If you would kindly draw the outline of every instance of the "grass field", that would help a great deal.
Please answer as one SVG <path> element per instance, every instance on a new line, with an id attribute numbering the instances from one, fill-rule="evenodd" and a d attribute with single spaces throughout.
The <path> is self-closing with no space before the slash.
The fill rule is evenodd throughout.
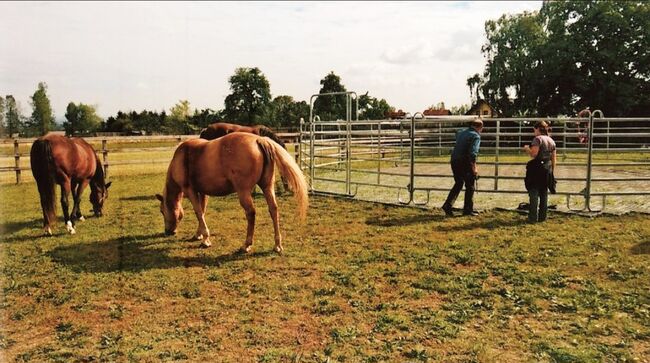
<path id="1" fill-rule="evenodd" d="M 553 214 L 545 224 L 527 225 L 518 213 L 492 211 L 476 217 L 444 218 L 440 211 L 426 211 L 312 196 L 307 223 L 301 225 L 293 214 L 293 200 L 285 194 L 279 198 L 285 254 L 273 254 L 272 226 L 262 197 L 255 198 L 258 211 L 255 250 L 247 256 L 235 253 L 245 238 L 245 217 L 235 197 L 210 198 L 207 222 L 214 235 L 212 249 L 202 249 L 185 240 L 195 231 L 196 221 L 186 200 L 186 214 L 177 237 L 162 236 L 163 222 L 153 195 L 163 189 L 163 171 L 115 170 L 104 218 L 81 221 L 74 236 L 67 235 L 60 221 L 53 237 L 41 237 L 41 217 L 35 183 L 1 185 L 1 242 L 0 361 L 39 362 L 139 361 L 368 362 L 393 361 L 496 362 L 540 361 L 561 362 L 622 361 L 649 362 L 650 351 L 650 217 L 640 214 L 588 218 Z M 83 211 L 91 209 L 85 193 Z"/>

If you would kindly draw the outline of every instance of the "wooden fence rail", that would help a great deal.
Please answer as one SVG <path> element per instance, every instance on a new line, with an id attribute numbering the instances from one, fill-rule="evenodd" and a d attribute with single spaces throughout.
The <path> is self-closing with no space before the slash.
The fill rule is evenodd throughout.
<path id="1" fill-rule="evenodd" d="M 163 135 L 161 136 L 136 136 L 88 137 L 83 138 L 90 143 L 101 143 L 101 148 L 96 152 L 102 154 L 102 162 L 106 178 L 108 179 L 109 166 L 128 165 L 156 164 L 169 163 L 168 159 L 136 160 L 109 163 L 110 143 L 120 142 L 121 143 L 132 143 L 136 144 L 148 142 L 163 142 L 176 141 L 177 144 L 190 139 L 198 138 L 198 135 Z M 10 172 L 14 172 L 16 176 L 16 183 L 20 184 L 22 180 L 22 171 L 27 171 L 31 170 L 29 165 L 21 166 L 21 158 L 20 145 L 31 145 L 37 138 L 20 138 L 18 139 L 0 139 L 0 145 L 13 144 L 13 155 L 15 162 L 14 166 L 10 166 L 0 167 L 0 173 Z M 299 133 L 277 133 L 278 137 L 287 144 L 298 144 Z M 298 148 L 296 147 L 294 153 L 294 157 L 298 162 Z"/>

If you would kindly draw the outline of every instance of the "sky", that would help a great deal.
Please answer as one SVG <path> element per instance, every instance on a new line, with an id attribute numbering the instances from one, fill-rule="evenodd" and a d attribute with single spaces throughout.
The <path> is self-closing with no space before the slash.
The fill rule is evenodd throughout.
<path id="1" fill-rule="evenodd" d="M 311 96 L 319 92 L 321 79 L 331 72 L 339 76 L 347 90 L 387 100 L 390 105 L 411 113 L 421 111 L 441 101 L 449 108 L 471 102 L 466 80 L 470 75 L 483 72 L 485 60 L 480 50 L 485 41 L 484 23 L 504 15 L 539 10 L 542 1 L 466 2 L 61 2 L 0 2 L 0 95 L 14 95 L 25 115 L 31 115 L 30 97 L 35 91 L 39 82 L 45 82 L 55 117 L 61 121 L 69 102 L 95 105 L 99 115 L 105 118 L 114 115 L 119 111 L 168 110 L 181 100 L 188 100 L 193 109 L 223 109 L 225 97 L 230 93 L 229 79 L 238 67 L 258 67 L 270 83 L 272 97 L 288 95 L 299 101 L 309 101 Z"/>

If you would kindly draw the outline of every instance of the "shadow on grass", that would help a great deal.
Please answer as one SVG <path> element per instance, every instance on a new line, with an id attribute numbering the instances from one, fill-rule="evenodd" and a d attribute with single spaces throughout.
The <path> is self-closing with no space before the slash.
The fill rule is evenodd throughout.
<path id="1" fill-rule="evenodd" d="M 650 254 L 650 241 L 644 241 L 646 242 L 642 242 L 635 245 L 631 248 L 631 252 L 633 255 Z"/>
<path id="2" fill-rule="evenodd" d="M 41 218 L 31 220 L 15 222 L 8 222 L 0 224 L 0 235 L 7 235 L 27 229 L 42 229 L 43 219 Z"/>
<path id="3" fill-rule="evenodd" d="M 166 269 L 182 267 L 207 266 L 217 266 L 239 260 L 272 256 L 277 254 L 272 251 L 253 252 L 248 254 L 244 254 L 237 251 L 217 256 L 203 254 L 197 255 L 200 248 L 197 241 L 171 241 L 161 233 L 155 234 L 127 236 L 100 242 L 75 244 L 57 247 L 48 253 L 54 262 L 68 266 L 74 272 L 102 273 L 113 272 L 137 272 L 154 269 Z M 186 250 L 195 250 L 197 253 L 192 256 L 172 256 L 173 251 Z"/>
<path id="4" fill-rule="evenodd" d="M 415 215 L 400 217 L 373 217 L 367 218 L 365 223 L 368 225 L 387 227 L 410 225 L 415 224 L 435 222 L 439 222 L 445 219 L 445 217 L 441 215 L 435 215 L 424 213 Z"/>
<path id="5" fill-rule="evenodd" d="M 147 201 L 152 200 L 150 201 L 156 200 L 156 199 L 155 195 L 151 194 L 152 195 L 146 194 L 148 195 L 141 195 L 125 197 L 121 197 L 118 199 L 125 201 Z"/>
<path id="6" fill-rule="evenodd" d="M 522 226 L 527 224 L 527 219 L 519 216 L 509 217 L 511 218 L 477 217 L 459 216 L 458 219 L 452 218 L 450 220 L 460 221 L 464 219 L 462 224 L 444 225 L 438 225 L 435 229 L 444 232 L 463 231 L 477 229 L 486 229 L 490 230 L 500 228 Z"/>

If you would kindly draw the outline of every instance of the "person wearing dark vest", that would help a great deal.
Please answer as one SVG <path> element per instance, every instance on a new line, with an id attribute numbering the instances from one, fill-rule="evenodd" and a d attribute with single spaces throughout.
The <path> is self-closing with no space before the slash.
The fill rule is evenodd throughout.
<path id="1" fill-rule="evenodd" d="M 547 219 L 548 199 L 548 191 L 550 187 L 554 193 L 553 176 L 553 172 L 556 165 L 556 144 L 549 135 L 549 125 L 544 121 L 538 121 L 534 127 L 534 138 L 530 146 L 526 145 L 522 148 L 530 155 L 531 159 L 528 163 L 527 162 L 525 184 L 529 194 L 529 205 L 528 222 L 531 223 L 541 222 Z"/>
<path id="2" fill-rule="evenodd" d="M 447 216 L 453 216 L 452 208 L 464 184 L 465 188 L 463 215 L 476 215 L 479 213 L 473 210 L 473 197 L 475 190 L 475 184 L 478 174 L 478 170 L 476 162 L 479 151 L 481 137 L 480 134 L 483 129 L 483 121 L 479 118 L 477 118 L 470 123 L 468 128 L 457 133 L 455 145 L 451 155 L 451 167 L 455 183 L 449 193 L 445 203 L 443 204 L 442 208 Z"/>

